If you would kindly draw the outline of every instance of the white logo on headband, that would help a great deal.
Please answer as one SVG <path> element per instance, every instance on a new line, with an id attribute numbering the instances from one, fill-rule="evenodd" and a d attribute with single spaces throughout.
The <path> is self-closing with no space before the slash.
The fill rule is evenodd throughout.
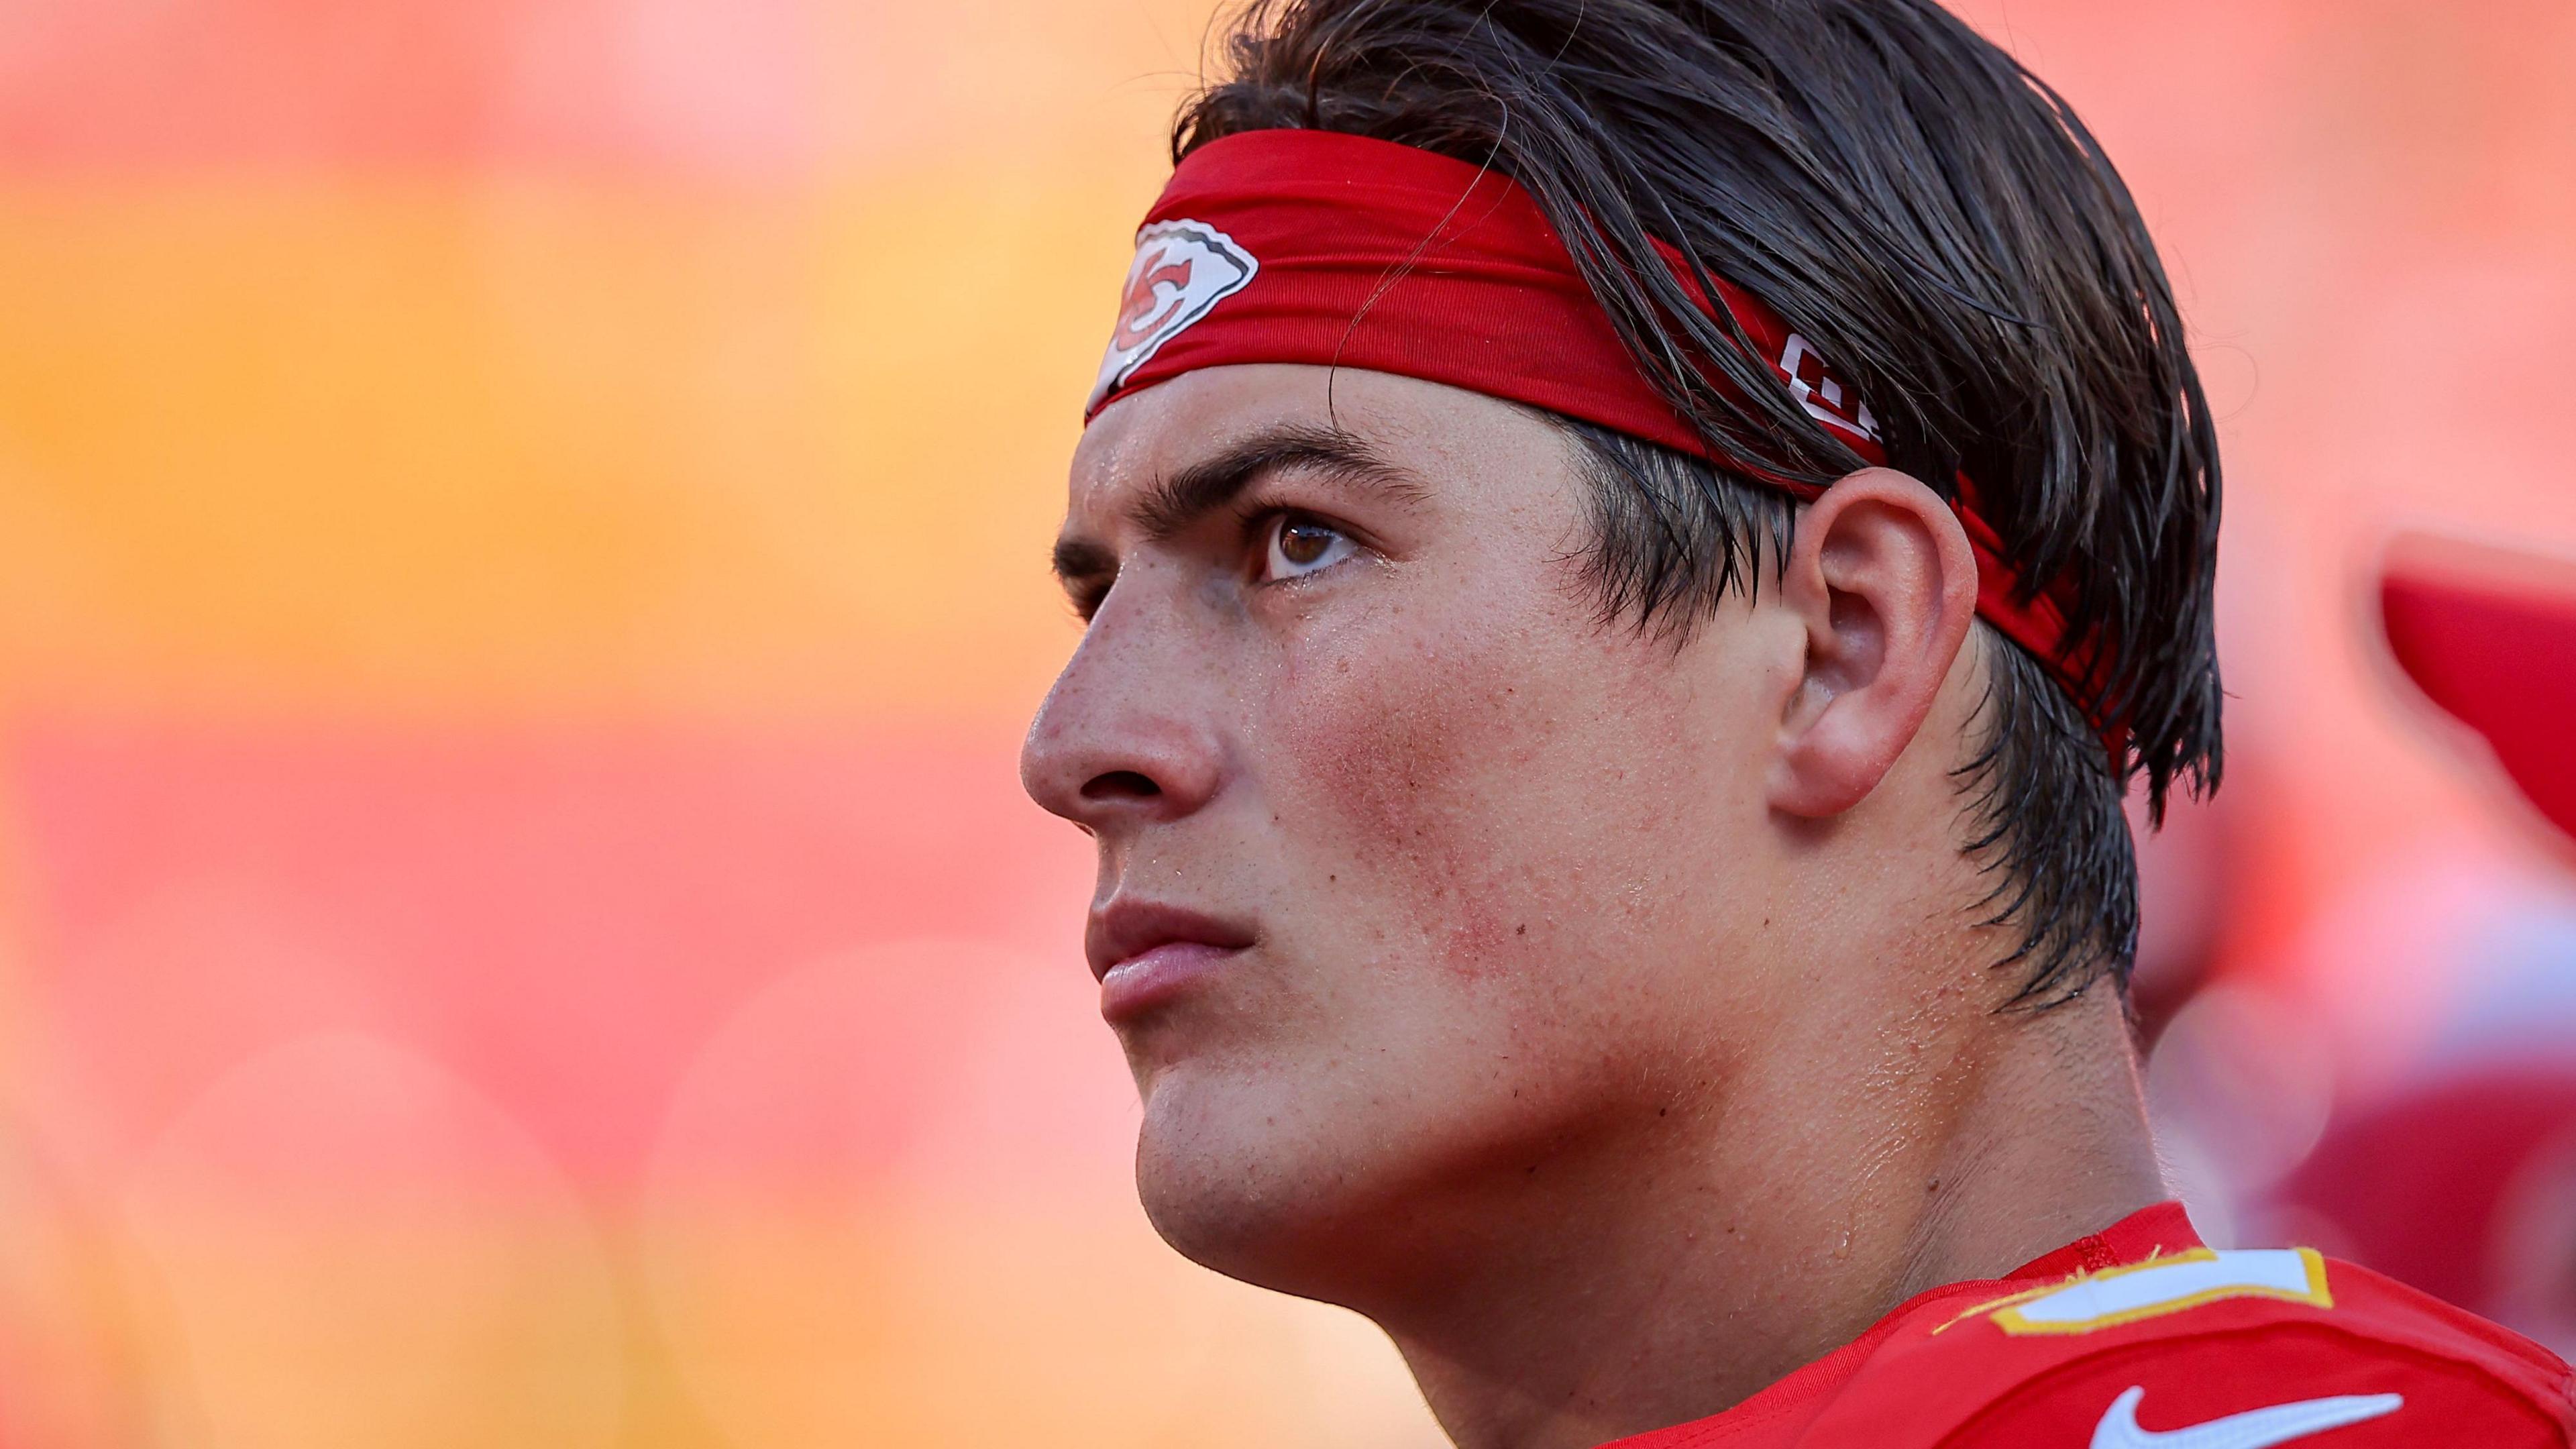
<path id="1" fill-rule="evenodd" d="M 1871 442 L 1879 441 L 1876 422 L 1866 405 L 1831 371 L 1820 353 L 1801 335 L 1789 333 L 1779 365 L 1790 391 L 1812 417 Z"/>
<path id="2" fill-rule="evenodd" d="M 1126 279 L 1119 316 L 1085 411 L 1096 407 L 1170 339 L 1205 316 L 1219 302 L 1248 286 L 1259 268 L 1256 259 L 1226 234 L 1198 221 L 1175 220 L 1148 225 L 1138 235 L 1138 248 Z"/>

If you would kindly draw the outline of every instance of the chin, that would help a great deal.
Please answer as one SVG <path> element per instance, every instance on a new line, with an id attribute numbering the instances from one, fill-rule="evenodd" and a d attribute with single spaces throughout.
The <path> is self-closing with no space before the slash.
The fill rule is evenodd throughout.
<path id="1" fill-rule="evenodd" d="M 1352 1131 L 1364 1118 L 1321 1110 L 1275 1083 L 1226 1079 L 1193 1064 L 1163 1072 L 1148 1094 L 1137 1147 L 1136 1178 L 1140 1200 L 1156 1232 L 1179 1253 L 1210 1270 L 1275 1291 L 1354 1306 L 1370 1296 L 1368 1258 L 1381 1249 L 1386 1207 L 1404 1195 L 1389 1190 L 1391 1164 L 1380 1156 L 1391 1140 L 1382 1130 Z"/>

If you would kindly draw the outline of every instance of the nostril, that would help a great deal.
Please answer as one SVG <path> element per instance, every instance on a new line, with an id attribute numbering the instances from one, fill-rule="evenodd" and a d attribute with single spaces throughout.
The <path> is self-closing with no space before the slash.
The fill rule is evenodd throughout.
<path id="1" fill-rule="evenodd" d="M 1085 799 L 1094 801 L 1135 800 L 1152 798 L 1161 795 L 1160 787 L 1151 779 L 1137 771 L 1110 771 L 1093 778 L 1083 786 L 1081 793 Z"/>

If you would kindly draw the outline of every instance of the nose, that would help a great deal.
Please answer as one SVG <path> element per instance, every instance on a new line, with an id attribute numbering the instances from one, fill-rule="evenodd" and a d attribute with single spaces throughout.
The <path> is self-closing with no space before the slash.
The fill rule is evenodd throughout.
<path id="1" fill-rule="evenodd" d="M 1223 748 L 1212 712 L 1216 692 L 1199 687 L 1208 671 L 1207 659 L 1145 618 L 1104 610 L 1092 624 L 1033 721 L 1020 758 L 1023 787 L 1039 805 L 1097 835 L 1110 836 L 1152 822 L 1182 818 L 1202 808 L 1216 793 L 1223 773 Z"/>

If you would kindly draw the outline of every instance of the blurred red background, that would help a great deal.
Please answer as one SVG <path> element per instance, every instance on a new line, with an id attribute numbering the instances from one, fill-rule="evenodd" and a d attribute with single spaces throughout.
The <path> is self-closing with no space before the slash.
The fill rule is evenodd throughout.
<path id="1" fill-rule="evenodd" d="M 1016 736 L 1075 632 L 1043 569 L 1068 453 L 1135 219 L 1160 182 L 1167 113 L 1199 66 L 1206 0 L 386 0 L 19 0 L 0 14 L 0 1376 L 0 1445 L 739 1445 L 1435 1443 L 1391 1353 L 1357 1320 L 1204 1276 L 1152 1241 L 1124 1180 L 1134 1107 L 1075 948 L 1088 849 L 1018 795 Z M 2178 1177 L 2215 1236 L 2294 1231 L 2367 1256 L 2408 1233 L 2457 1249 L 2445 1289 L 2546 1327 L 2498 1263 L 2550 1264 L 2576 1211 L 2548 1114 L 2476 1191 L 2454 1166 L 2388 1207 L 2384 1124 L 2455 1082 L 2576 1062 L 2576 886 L 2563 849 L 2381 659 L 2365 585 L 2379 541 L 2401 523 L 2576 547 L 2560 430 L 2576 332 L 2576 12 L 2551 0 L 2192 0 L 2149 7 L 1983 0 L 1965 12 L 2069 95 L 2125 170 L 2164 246 L 2222 426 L 2230 483 L 2221 617 L 2231 700 L 2229 788 L 2150 853 L 2155 1102 Z"/>

